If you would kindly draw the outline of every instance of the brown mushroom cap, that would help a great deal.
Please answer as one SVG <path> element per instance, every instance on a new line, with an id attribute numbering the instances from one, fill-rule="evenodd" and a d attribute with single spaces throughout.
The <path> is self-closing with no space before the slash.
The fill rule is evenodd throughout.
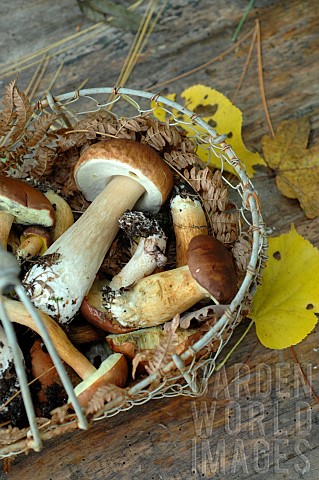
<path id="1" fill-rule="evenodd" d="M 102 191 L 114 176 L 123 175 L 130 177 L 140 183 L 146 190 L 136 205 L 136 208 L 142 210 L 157 211 L 168 197 L 173 185 L 173 176 L 172 171 L 162 158 L 149 146 L 129 139 L 112 139 L 107 141 L 102 141 L 94 144 L 89 147 L 80 158 L 75 167 L 74 174 L 77 185 L 87 199 L 91 202 Z"/>
<path id="2" fill-rule="evenodd" d="M 105 385 L 112 384 L 122 388 L 125 384 L 128 376 L 128 368 L 125 356 L 119 353 L 114 353 L 104 360 L 96 372 L 92 374 L 75 387 L 74 391 L 81 406 L 86 406 L 99 388 Z"/>
<path id="3" fill-rule="evenodd" d="M 188 267 L 193 278 L 204 288 L 220 303 L 230 303 L 237 293 L 237 280 L 235 268 L 232 255 L 222 243 L 215 238 L 209 235 L 199 235 L 192 239 L 189 246 L 189 250 Z"/>
<path id="4" fill-rule="evenodd" d="M 55 219 L 54 209 L 48 199 L 39 191 L 25 182 L 11 177 L 0 176 L 0 210 L 13 215 L 16 223 L 28 225 L 29 224 L 46 226 L 49 227 L 54 225 Z"/>

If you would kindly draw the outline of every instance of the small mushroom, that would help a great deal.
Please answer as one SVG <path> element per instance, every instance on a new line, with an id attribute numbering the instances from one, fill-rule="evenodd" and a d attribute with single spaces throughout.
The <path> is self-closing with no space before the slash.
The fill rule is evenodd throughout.
<path id="1" fill-rule="evenodd" d="M 73 213 L 68 203 L 59 195 L 52 190 L 45 192 L 44 194 L 49 201 L 52 205 L 55 211 L 56 220 L 55 224 L 51 230 L 52 242 L 56 241 L 64 232 L 74 224 L 74 218 Z"/>
<path id="2" fill-rule="evenodd" d="M 79 397 L 78 399 L 81 405 L 85 406 L 98 387 L 106 384 L 113 383 L 120 387 L 124 386 L 127 378 L 128 372 L 126 361 L 124 356 L 120 354 L 113 354 L 103 362 L 97 370 L 82 353 L 75 348 L 59 325 L 49 316 L 44 313 L 38 311 L 55 347 L 62 360 L 66 362 L 83 380 L 78 386 L 76 393 Z M 8 298 L 3 297 L 3 302 L 11 321 L 25 326 L 32 329 L 39 334 L 36 324 L 22 303 Z"/>
<path id="3" fill-rule="evenodd" d="M 28 260 L 38 255 L 43 255 L 47 250 L 51 244 L 51 240 L 49 232 L 43 228 L 36 226 L 26 228 L 20 238 L 20 244 L 16 251 L 16 256 L 19 261 Z"/>
<path id="4" fill-rule="evenodd" d="M 140 279 L 153 273 L 156 267 L 163 267 L 167 260 L 164 254 L 166 246 L 166 242 L 167 238 L 156 220 L 148 218 L 143 212 L 133 211 L 135 212 L 125 212 L 119 220 L 120 227 L 128 234 L 130 238 L 135 237 L 139 237 L 138 245 L 129 261 L 118 274 L 114 276 L 109 285 L 110 289 L 117 290 L 130 286 Z"/>
<path id="5" fill-rule="evenodd" d="M 171 212 L 176 242 L 176 267 L 187 265 L 188 253 L 189 244 L 193 237 L 200 235 L 208 235 L 208 229 L 205 213 L 202 207 L 201 203 L 195 195 L 190 193 L 186 189 L 182 192 L 174 195 L 170 203 Z"/>
<path id="6" fill-rule="evenodd" d="M 91 145 L 80 158 L 75 168 L 74 175 L 79 188 L 91 204 L 81 217 L 60 237 L 52 245 L 41 259 L 41 263 L 35 264 L 25 277 L 24 284 L 31 298 L 36 306 L 62 323 L 68 323 L 79 309 L 84 297 L 90 288 L 103 259 L 118 231 L 118 220 L 125 211 L 137 205 L 139 209 L 153 212 L 157 212 L 170 193 L 173 183 L 172 171 L 162 158 L 149 146 L 131 140 L 121 139 L 114 139 Z M 43 263 L 48 255 L 52 259 L 52 255 L 56 257 L 55 261 L 50 261 L 46 267 Z"/>
<path id="7" fill-rule="evenodd" d="M 54 209 L 45 196 L 39 191 L 25 182 L 11 177 L 0 176 L 0 242 L 6 250 L 8 238 L 13 221 L 14 222 L 26 225 L 39 225 L 49 227 L 53 226 L 55 219 Z"/>
<path id="8" fill-rule="evenodd" d="M 151 275 L 140 280 L 130 290 L 114 292 L 107 289 L 104 295 L 103 307 L 109 312 L 109 317 L 113 324 L 117 322 L 124 326 L 137 328 L 154 326 L 163 323 L 188 309 L 204 298 L 209 298 L 218 303 L 228 303 L 236 296 L 237 286 L 237 280 L 232 255 L 223 244 L 213 237 L 208 235 L 200 235 L 191 240 L 189 248 L 189 257 L 188 266 L 181 267 Z"/>

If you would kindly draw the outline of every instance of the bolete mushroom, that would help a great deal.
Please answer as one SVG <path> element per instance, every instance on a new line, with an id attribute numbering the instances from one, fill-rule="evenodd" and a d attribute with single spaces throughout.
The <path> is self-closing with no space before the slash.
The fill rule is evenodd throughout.
<path id="1" fill-rule="evenodd" d="M 21 242 L 16 251 L 16 256 L 19 261 L 28 260 L 38 255 L 43 255 L 47 250 L 51 244 L 51 238 L 49 232 L 43 228 L 36 226 L 32 226 L 24 230 L 20 238 Z"/>
<path id="2" fill-rule="evenodd" d="M 42 312 L 39 313 L 55 347 L 62 360 L 66 362 L 83 380 L 77 387 L 76 394 L 78 398 L 80 405 L 85 406 L 98 388 L 103 385 L 112 383 L 120 387 L 124 386 L 127 378 L 128 372 L 126 361 L 124 356 L 120 354 L 114 354 L 109 357 L 96 369 L 82 353 L 75 348 L 59 325 L 49 316 Z M 8 298 L 3 298 L 3 302 L 9 317 L 11 321 L 25 326 L 40 334 L 34 321 L 22 303 Z"/>
<path id="3" fill-rule="evenodd" d="M 138 243 L 132 257 L 119 273 L 112 278 L 109 287 L 114 290 L 118 290 L 121 288 L 127 288 L 142 278 L 149 275 L 154 271 L 156 267 L 163 267 L 168 259 L 164 254 L 166 247 L 166 243 L 167 237 L 156 219 L 150 219 L 142 212 L 135 211 L 133 212 L 125 212 L 119 220 L 120 227 L 126 232 L 130 238 L 138 237 Z"/>
<path id="4" fill-rule="evenodd" d="M 110 320 L 114 323 L 119 323 L 124 326 L 137 328 L 154 326 L 166 322 L 176 315 L 185 311 L 207 296 L 217 303 L 229 303 L 235 296 L 237 289 L 236 273 L 232 256 L 225 246 L 214 237 L 207 235 L 199 235 L 190 241 L 188 266 L 181 267 L 151 275 L 140 280 L 130 290 L 113 292 L 107 289 L 105 293 L 103 306 L 109 313 Z"/>
<path id="5" fill-rule="evenodd" d="M 39 191 L 25 182 L 11 177 L 0 176 L 0 242 L 5 249 L 7 248 L 7 243 L 10 230 L 13 222 L 28 225 L 39 225 L 47 227 L 53 226 L 55 219 L 54 209 L 51 204 L 43 194 Z"/>
<path id="6" fill-rule="evenodd" d="M 79 188 L 87 199 L 92 202 L 82 216 L 60 237 L 52 245 L 41 259 L 40 263 L 33 266 L 24 279 L 24 284 L 34 304 L 43 311 L 51 315 L 62 324 L 71 320 L 80 307 L 84 297 L 90 288 L 103 259 L 118 231 L 118 219 L 127 209 L 131 209 L 136 205 L 139 209 L 154 212 L 159 210 L 163 202 L 167 199 L 173 185 L 173 177 L 171 169 L 165 162 L 151 147 L 131 140 L 121 139 L 110 139 L 112 140 L 96 143 L 89 147 L 80 158 L 75 168 L 75 179 Z M 44 265 L 47 257 L 48 264 Z"/>
<path id="7" fill-rule="evenodd" d="M 176 267 L 187 265 L 189 244 L 193 237 L 200 235 L 208 235 L 208 229 L 205 213 L 199 200 L 194 193 L 192 194 L 185 189 L 184 192 L 177 193 L 172 198 L 170 204 L 173 225 L 176 241 Z"/>

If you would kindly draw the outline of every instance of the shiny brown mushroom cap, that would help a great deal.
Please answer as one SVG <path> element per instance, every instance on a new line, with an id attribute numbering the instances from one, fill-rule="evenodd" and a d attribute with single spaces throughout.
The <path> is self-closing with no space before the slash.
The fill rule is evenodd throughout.
<path id="1" fill-rule="evenodd" d="M 173 173 L 171 169 L 153 148 L 147 145 L 128 139 L 115 139 L 101 141 L 92 145 L 83 153 L 75 167 L 74 172 L 75 181 L 87 200 L 92 201 L 106 186 L 110 181 L 113 176 L 123 175 L 134 179 L 145 188 L 145 192 L 138 202 L 136 208 L 148 211 L 158 211 L 160 206 L 165 202 L 169 195 L 173 186 Z"/>
<path id="2" fill-rule="evenodd" d="M 49 201 L 44 195 L 44 194 L 27 183 L 23 181 L 13 178 L 4 176 L 0 176 L 0 210 L 13 215 L 16 223 L 28 225 L 40 225 L 49 227 L 54 225 L 55 219 L 55 214 L 54 209 Z"/>
<path id="3" fill-rule="evenodd" d="M 231 302 L 237 292 L 237 279 L 232 255 L 223 244 L 211 235 L 200 235 L 193 238 L 190 243 L 189 248 L 188 267 L 193 278 L 204 288 L 220 303 L 226 304 Z"/>

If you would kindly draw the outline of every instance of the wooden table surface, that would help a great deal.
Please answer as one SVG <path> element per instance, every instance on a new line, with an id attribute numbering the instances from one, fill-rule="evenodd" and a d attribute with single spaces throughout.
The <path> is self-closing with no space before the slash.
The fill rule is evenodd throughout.
<path id="1" fill-rule="evenodd" d="M 178 479 L 187 480 L 203 478 L 270 479 L 319 479 L 319 426 L 318 403 L 314 395 L 305 384 L 292 350 L 274 351 L 265 348 L 258 342 L 253 328 L 235 351 L 226 366 L 210 379 L 207 396 L 196 399 L 180 397 L 153 401 L 107 420 L 98 422 L 87 432 L 79 432 L 61 437 L 46 443 L 41 453 L 17 457 L 12 464 L 10 473 L 0 473 L 0 478 L 32 480 L 140 479 Z M 157 93 L 181 92 L 188 86 L 199 83 L 211 86 L 232 98 L 244 67 L 251 41 L 251 37 L 230 53 L 192 74 L 162 87 L 156 85 L 209 61 L 232 46 L 231 38 L 247 5 L 247 1 L 172 0 L 167 2 L 158 24 L 126 85 L 138 89 L 150 88 Z M 283 0 L 279 2 L 268 0 L 256 0 L 239 38 L 255 26 L 256 18 L 260 23 L 264 81 L 270 116 L 275 129 L 283 119 L 309 116 L 312 129 L 310 144 L 318 144 L 319 118 L 318 80 L 319 76 L 319 25 L 317 0 Z M 72 0 L 53 2 L 49 0 L 2 0 L 0 22 L 0 91 L 10 79 L 17 77 L 8 66 L 24 56 L 94 25 L 82 17 L 76 2 Z M 114 86 L 134 37 L 133 32 L 112 28 L 101 28 L 48 51 L 49 58 L 46 70 L 34 96 L 38 98 L 49 88 L 55 93 L 72 91 L 86 81 L 86 87 Z M 287 232 L 293 222 L 298 231 L 318 247 L 319 243 L 319 219 L 310 220 L 305 217 L 297 202 L 283 197 L 276 188 L 274 175 L 267 168 L 259 168 L 253 180 L 260 195 L 264 217 L 272 236 Z M 256 48 L 236 102 L 244 117 L 243 137 L 248 148 L 261 151 L 261 137 L 269 133 L 260 95 L 257 70 Z M 319 393 L 318 362 L 318 328 L 294 349 L 315 393 Z M 37 67 L 35 63 L 28 69 L 19 68 L 18 85 L 25 89 Z M 241 326 L 233 337 L 234 342 L 245 329 L 247 323 Z M 54 84 L 50 85 L 59 65 L 62 69 Z"/>

